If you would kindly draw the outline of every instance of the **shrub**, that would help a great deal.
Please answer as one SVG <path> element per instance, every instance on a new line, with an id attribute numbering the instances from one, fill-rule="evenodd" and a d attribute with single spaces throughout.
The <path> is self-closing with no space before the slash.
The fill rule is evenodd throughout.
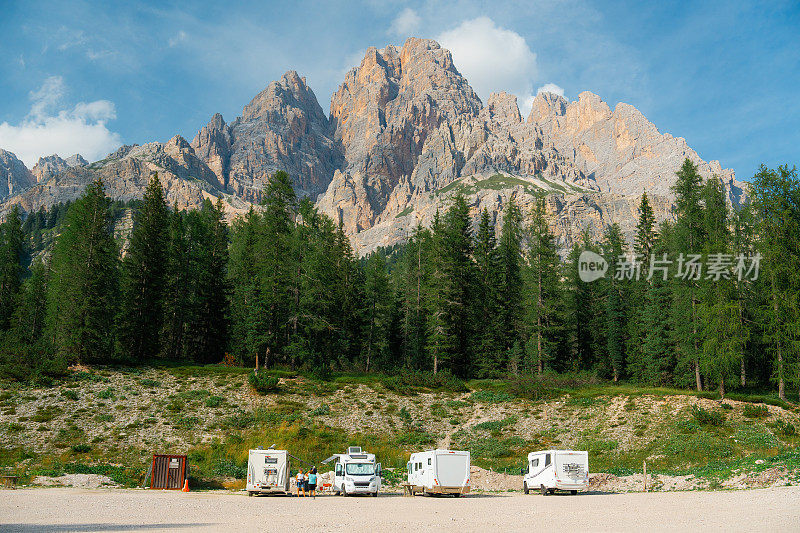
<path id="1" fill-rule="evenodd" d="M 469 400 L 473 402 L 492 403 L 500 403 L 513 400 L 513 396 L 505 392 L 499 391 L 480 390 L 474 392 L 469 396 Z"/>
<path id="2" fill-rule="evenodd" d="M 142 387 L 149 388 L 157 388 L 161 385 L 159 381 L 152 379 L 148 378 L 144 378 L 139 380 L 139 382 Z"/>
<path id="3" fill-rule="evenodd" d="M 769 417 L 769 412 L 768 408 L 764 405 L 745 405 L 743 409 L 743 416 L 750 418 L 765 418 Z"/>
<path id="4" fill-rule="evenodd" d="M 97 397 L 101 399 L 111 399 L 115 397 L 114 390 L 110 387 L 97 393 Z"/>
<path id="5" fill-rule="evenodd" d="M 402 395 L 409 395 L 425 389 L 446 391 L 451 392 L 466 392 L 469 390 L 463 380 L 454 376 L 448 372 L 439 372 L 435 374 L 431 372 L 407 371 L 403 371 L 396 376 L 387 376 L 382 379 L 382 383 L 387 389 Z"/>
<path id="6" fill-rule="evenodd" d="M 518 420 L 517 416 L 512 416 L 498 421 L 487 421 L 474 425 L 473 429 L 477 430 L 486 431 L 498 431 L 507 426 L 515 424 Z"/>
<path id="7" fill-rule="evenodd" d="M 774 423 L 773 427 L 779 435 L 788 437 L 796 435 L 796 430 L 795 426 L 791 423 L 783 420 L 779 420 Z"/>
<path id="8" fill-rule="evenodd" d="M 70 400 L 71 400 L 75 401 L 79 399 L 78 393 L 76 391 L 72 390 L 64 390 L 61 392 L 61 396 L 62 396 Z"/>
<path id="9" fill-rule="evenodd" d="M 90 452 L 92 447 L 86 444 L 79 444 L 71 447 L 72 452 L 77 453 L 81 453 L 81 454 Z"/>
<path id="10" fill-rule="evenodd" d="M 331 410 L 329 406 L 327 404 L 323 403 L 318 407 L 311 412 L 311 416 L 324 416 L 330 414 Z"/>
<path id="11" fill-rule="evenodd" d="M 258 374 L 254 372 L 249 375 L 249 381 L 251 385 L 259 394 L 264 395 L 273 392 L 277 392 L 279 389 L 279 377 L 269 375 L 263 372 Z"/>
<path id="12" fill-rule="evenodd" d="M 691 412 L 693 418 L 698 424 L 703 425 L 716 426 L 718 427 L 723 425 L 725 421 L 725 417 L 724 413 L 717 411 L 708 411 L 697 405 L 693 405 Z"/>
<path id="13" fill-rule="evenodd" d="M 206 407 L 215 408 L 220 406 L 225 401 L 223 397 L 217 396 L 210 396 L 210 397 L 206 399 L 205 403 Z"/>

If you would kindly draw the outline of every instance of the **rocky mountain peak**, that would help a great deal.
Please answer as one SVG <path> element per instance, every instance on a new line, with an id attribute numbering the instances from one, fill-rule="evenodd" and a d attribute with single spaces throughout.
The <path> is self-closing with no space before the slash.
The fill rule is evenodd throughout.
<path id="1" fill-rule="evenodd" d="M 0 199 L 19 193 L 35 185 L 36 180 L 32 173 L 29 171 L 22 161 L 17 158 L 15 154 L 2 149 L 0 149 Z"/>
<path id="2" fill-rule="evenodd" d="M 90 163 L 79 154 L 74 154 L 65 160 L 65 161 L 70 168 L 86 166 Z"/>

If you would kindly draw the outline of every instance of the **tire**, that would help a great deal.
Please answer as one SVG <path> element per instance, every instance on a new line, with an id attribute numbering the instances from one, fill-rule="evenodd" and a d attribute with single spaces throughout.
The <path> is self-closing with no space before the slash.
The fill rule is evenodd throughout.
<path id="1" fill-rule="evenodd" d="M 348 495 L 347 490 L 346 492 L 346 488 L 343 484 L 342 489 L 341 493 L 343 495 L 341 496 L 347 497 Z"/>
<path id="2" fill-rule="evenodd" d="M 248 497 L 252 497 L 254 496 L 254 492 L 250 491 L 248 491 Z"/>
<path id="3" fill-rule="evenodd" d="M 570 491 L 571 495 L 577 495 L 578 493 L 578 491 L 576 490 L 572 490 Z"/>
<path id="4" fill-rule="evenodd" d="M 373 497 L 378 497 L 378 493 L 377 491 L 373 493 L 372 494 Z"/>
<path id="5" fill-rule="evenodd" d="M 546 487 L 542 484 L 540 489 L 541 491 L 542 496 L 546 496 L 548 495 L 548 491 Z"/>
<path id="6" fill-rule="evenodd" d="M 524 482 L 523 485 L 523 491 L 525 495 L 529 494 L 529 490 L 526 482 Z"/>

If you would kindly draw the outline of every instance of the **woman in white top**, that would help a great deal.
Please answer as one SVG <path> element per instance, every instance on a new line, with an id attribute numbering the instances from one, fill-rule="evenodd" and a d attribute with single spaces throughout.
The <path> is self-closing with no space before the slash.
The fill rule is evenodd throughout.
<path id="1" fill-rule="evenodd" d="M 304 474 L 302 469 L 299 469 L 298 473 L 296 477 L 297 496 L 299 497 L 302 489 L 303 496 L 306 497 L 305 482 L 306 478 Z"/>

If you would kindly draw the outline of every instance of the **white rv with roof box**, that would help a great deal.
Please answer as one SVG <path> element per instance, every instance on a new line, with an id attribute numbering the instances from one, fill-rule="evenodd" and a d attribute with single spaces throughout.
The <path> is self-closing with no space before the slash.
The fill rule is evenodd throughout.
<path id="1" fill-rule="evenodd" d="M 346 496 L 356 494 L 369 494 L 377 498 L 381 485 L 381 464 L 375 462 L 375 455 L 366 452 L 357 446 L 350 446 L 346 453 L 334 455 L 321 462 L 325 464 L 334 461 L 334 477 L 332 489 L 335 493 Z"/>
<path id="2" fill-rule="evenodd" d="M 407 465 L 408 475 L 408 482 L 412 494 L 420 493 L 425 494 L 451 494 L 457 497 L 470 491 L 470 453 L 466 451 L 461 451 L 437 449 L 412 454 Z"/>
<path id="3" fill-rule="evenodd" d="M 264 493 L 290 493 L 290 464 L 289 455 L 286 450 L 264 449 L 249 450 L 246 490 L 249 496 Z"/>
<path id="4" fill-rule="evenodd" d="M 543 496 L 558 490 L 568 491 L 574 494 L 588 487 L 588 452 L 584 451 L 562 450 L 547 450 L 529 453 L 527 465 L 522 471 L 523 477 L 523 490 L 526 495 L 532 490 L 539 490 Z"/>

